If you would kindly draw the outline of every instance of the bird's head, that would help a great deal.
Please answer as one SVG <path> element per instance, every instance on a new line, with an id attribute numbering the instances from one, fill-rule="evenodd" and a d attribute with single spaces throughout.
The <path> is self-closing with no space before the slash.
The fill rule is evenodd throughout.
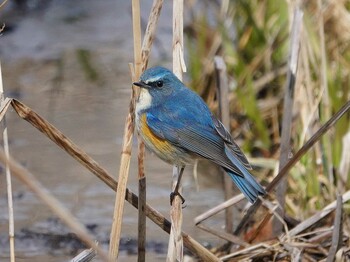
<path id="1" fill-rule="evenodd" d="M 141 92 L 140 97 L 138 103 L 145 104 L 144 107 L 152 105 L 153 106 L 157 105 L 161 103 L 166 99 L 172 96 L 178 91 L 184 87 L 183 83 L 169 70 L 165 68 L 161 67 L 153 67 L 146 70 L 141 76 L 139 81 L 132 84 L 141 87 Z"/>

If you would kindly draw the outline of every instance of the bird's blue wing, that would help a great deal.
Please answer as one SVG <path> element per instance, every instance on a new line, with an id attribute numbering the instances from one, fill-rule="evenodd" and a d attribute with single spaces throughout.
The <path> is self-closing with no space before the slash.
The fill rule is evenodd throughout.
<path id="1" fill-rule="evenodd" d="M 146 113 L 147 119 L 147 124 L 154 134 L 170 142 L 174 145 L 189 152 L 195 153 L 199 156 L 209 159 L 223 167 L 234 172 L 238 175 L 243 175 L 241 171 L 234 165 L 225 152 L 225 141 L 218 133 L 213 125 L 212 114 L 206 106 L 203 101 L 197 101 L 192 97 L 191 96 L 188 102 L 192 104 L 186 104 L 186 108 L 177 106 L 173 106 L 168 102 L 165 107 L 163 103 L 161 108 L 154 107 Z M 185 97 L 182 102 L 187 102 Z"/>
<path id="2" fill-rule="evenodd" d="M 231 136 L 231 135 L 220 121 L 214 116 L 212 116 L 213 126 L 214 124 L 215 129 L 217 132 L 224 140 L 225 141 L 230 153 L 231 153 L 241 161 L 245 168 L 250 169 L 251 171 L 252 168 L 249 162 L 239 147 L 233 140 Z"/>

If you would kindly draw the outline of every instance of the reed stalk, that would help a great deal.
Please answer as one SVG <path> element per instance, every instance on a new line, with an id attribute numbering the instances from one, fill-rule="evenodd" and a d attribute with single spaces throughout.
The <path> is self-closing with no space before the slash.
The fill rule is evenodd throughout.
<path id="1" fill-rule="evenodd" d="M 118 258 L 120 238 L 121 234 L 123 212 L 124 208 L 124 202 L 126 190 L 126 186 L 129 172 L 132 144 L 132 140 L 134 129 L 134 123 L 135 101 L 138 93 L 133 89 L 130 102 L 129 111 L 125 125 L 122 152 L 118 180 L 118 188 L 117 188 L 115 204 L 113 220 L 110 243 L 110 258 L 114 261 Z M 140 7 L 139 0 L 132 0 L 133 33 L 134 37 L 134 70 L 133 75 L 135 79 L 139 78 L 142 66 L 141 51 L 141 30 Z"/>
<path id="2" fill-rule="evenodd" d="M 8 204 L 9 226 L 9 232 L 10 254 L 10 261 L 13 262 L 15 261 L 15 255 L 14 222 L 13 197 L 12 190 L 11 173 L 8 163 L 5 164 L 5 169 L 7 188 Z M 9 150 L 8 135 L 8 131 L 6 121 L 6 117 L 5 114 L 2 120 L 3 126 L 3 143 L 5 155 L 8 159 L 10 155 Z M 0 96 L 1 106 L 6 105 L 4 95 L 4 91 L 2 78 L 2 74 L 1 61 L 0 64 Z"/>
<path id="3" fill-rule="evenodd" d="M 280 171 L 285 165 L 288 161 L 291 151 L 291 138 L 292 120 L 295 88 L 297 76 L 297 72 L 299 57 L 300 43 L 303 18 L 303 13 L 300 9 L 296 9 L 293 16 L 291 33 L 290 46 L 290 50 L 288 66 L 287 79 L 285 89 L 285 94 L 284 98 L 283 111 L 282 128 L 280 149 L 279 166 Z M 280 207 L 279 211 L 279 215 L 283 217 L 284 215 L 285 202 L 287 187 L 287 180 L 286 178 L 281 181 L 276 190 L 276 198 L 279 203 Z M 273 235 L 278 235 L 281 233 L 283 225 L 274 217 Z"/>
<path id="4" fill-rule="evenodd" d="M 146 238 L 146 214 L 145 210 L 146 204 L 146 178 L 144 170 L 144 165 L 145 145 L 138 135 L 138 172 L 139 190 L 138 213 L 138 261 L 141 262 L 145 261 L 145 257 L 146 251 L 145 252 Z M 152 45 L 154 38 L 156 30 L 161 9 L 163 4 L 163 0 L 154 0 L 151 11 L 149 17 L 144 39 L 143 40 L 141 51 L 142 68 L 140 70 L 142 73 L 147 67 L 148 63 Z M 133 82 L 137 81 L 137 77 L 133 74 Z M 139 37 L 141 40 L 141 35 Z"/>
<path id="5" fill-rule="evenodd" d="M 181 232 L 183 216 L 182 218 L 182 201 L 180 196 L 176 195 L 173 200 L 170 212 L 170 216 L 172 225 L 169 240 L 167 259 L 168 262 L 177 261 L 183 261 L 183 240 Z M 173 71 L 176 76 L 182 81 L 182 73 L 186 71 L 185 66 L 183 55 L 183 4 L 184 4 L 183 0 L 174 0 L 173 3 Z M 179 181 L 179 177 L 180 167 L 173 166 L 172 189 L 174 190 L 178 183 L 179 183 L 178 191 L 181 195 L 182 190 L 181 181 Z"/>

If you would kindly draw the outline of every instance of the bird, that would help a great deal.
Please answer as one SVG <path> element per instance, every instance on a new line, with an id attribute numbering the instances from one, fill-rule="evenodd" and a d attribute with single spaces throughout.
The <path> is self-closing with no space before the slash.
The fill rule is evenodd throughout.
<path id="1" fill-rule="evenodd" d="M 171 204 L 175 195 L 179 195 L 184 203 L 184 198 L 179 194 L 178 190 L 183 171 L 186 165 L 194 164 L 196 160 L 207 159 L 224 169 L 249 202 L 254 203 L 259 197 L 266 194 L 265 190 L 249 171 L 253 169 L 241 150 L 222 123 L 215 117 L 201 97 L 189 88 L 169 70 L 160 66 L 155 66 L 144 71 L 137 82 L 132 83 L 140 88 L 139 95 L 136 99 L 135 114 L 135 123 L 137 131 L 147 148 L 165 162 L 175 165 L 180 169 L 176 187 L 170 196 Z"/>

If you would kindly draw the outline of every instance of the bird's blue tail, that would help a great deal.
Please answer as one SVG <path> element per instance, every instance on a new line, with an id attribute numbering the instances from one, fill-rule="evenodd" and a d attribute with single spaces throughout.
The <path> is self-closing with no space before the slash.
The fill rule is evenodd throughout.
<path id="1" fill-rule="evenodd" d="M 255 179 L 243 165 L 227 148 L 225 148 L 225 152 L 228 157 L 236 167 L 240 170 L 243 175 L 243 176 L 236 174 L 230 170 L 225 169 L 236 185 L 245 196 L 251 203 L 255 202 L 259 195 L 264 195 L 267 193 L 266 192 L 262 186 Z"/>

